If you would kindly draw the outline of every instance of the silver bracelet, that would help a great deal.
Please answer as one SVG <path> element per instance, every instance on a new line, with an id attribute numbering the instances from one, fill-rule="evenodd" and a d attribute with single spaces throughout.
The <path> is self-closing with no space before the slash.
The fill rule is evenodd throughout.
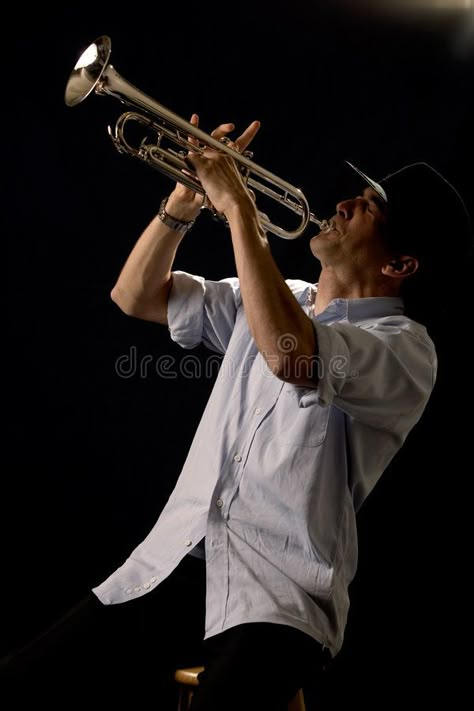
<path id="1" fill-rule="evenodd" d="M 190 221 L 186 222 L 173 217 L 165 210 L 168 200 L 168 196 L 162 200 L 160 206 L 158 216 L 161 221 L 168 227 L 183 236 L 189 231 L 194 224 L 195 220 L 194 219 Z"/>

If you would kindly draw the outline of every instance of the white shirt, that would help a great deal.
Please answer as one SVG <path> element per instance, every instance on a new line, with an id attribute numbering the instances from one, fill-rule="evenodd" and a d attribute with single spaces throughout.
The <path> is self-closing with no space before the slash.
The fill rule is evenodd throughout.
<path id="1" fill-rule="evenodd" d="M 299 280 L 286 280 L 289 288 L 313 322 L 318 342 L 319 383 L 315 389 L 287 384 L 272 374 L 250 335 L 237 278 L 211 281 L 182 272 L 174 272 L 168 311 L 170 337 L 186 349 L 202 343 L 214 351 L 225 353 L 217 379 L 175 488 L 151 532 L 122 565 L 93 591 L 104 604 L 117 604 L 145 594 L 168 576 L 186 554 L 205 536 L 207 576 L 206 638 L 245 622 L 270 622 L 290 625 L 314 637 L 336 655 L 342 644 L 349 604 L 348 587 L 357 567 L 357 538 L 355 514 L 423 412 L 436 378 L 435 348 L 424 327 L 404 316 L 402 300 L 395 298 L 334 299 L 320 315 L 312 316 L 315 286 Z"/>

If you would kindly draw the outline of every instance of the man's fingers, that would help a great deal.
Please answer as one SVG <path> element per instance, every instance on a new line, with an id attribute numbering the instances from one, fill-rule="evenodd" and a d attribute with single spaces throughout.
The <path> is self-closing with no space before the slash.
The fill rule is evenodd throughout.
<path id="1" fill-rule="evenodd" d="M 218 140 L 225 135 L 235 129 L 234 123 L 226 123 L 222 124 L 211 132 L 210 136 Z"/>
<path id="2" fill-rule="evenodd" d="M 189 156 L 196 155 L 189 150 L 187 156 L 184 160 L 190 170 L 188 171 L 184 169 L 182 170 L 183 174 L 192 177 L 195 175 L 194 171 L 194 167 L 191 163 L 186 160 Z M 193 113 L 191 117 L 190 122 L 193 126 L 198 127 L 199 125 L 199 117 L 197 114 Z M 193 145 L 198 145 L 199 142 L 197 138 L 191 135 L 188 135 L 188 142 Z"/>
<path id="3" fill-rule="evenodd" d="M 193 173 L 194 174 L 196 169 L 196 165 L 199 165 L 200 163 L 201 156 L 199 154 L 195 153 L 188 153 L 188 155 L 184 158 L 184 162 Z"/>
<path id="4" fill-rule="evenodd" d="M 261 125 L 259 121 L 253 121 L 248 127 L 235 141 L 230 143 L 230 145 L 240 152 L 246 149 L 253 139 L 258 131 Z M 229 133 L 234 130 L 235 126 L 233 123 L 225 123 L 220 125 L 209 134 L 215 139 L 219 140 L 224 137 Z M 191 118 L 191 123 L 198 127 L 199 119 L 196 113 Z M 190 137 L 190 142 L 196 144 L 197 140 Z"/>
<path id="5" fill-rule="evenodd" d="M 246 149 L 253 139 L 258 131 L 261 125 L 259 121 L 253 121 L 243 133 L 236 140 L 234 144 L 237 150 L 241 152 Z"/>
<path id="6" fill-rule="evenodd" d="M 234 148 L 237 152 L 241 152 L 246 149 L 257 133 L 260 127 L 260 121 L 253 121 L 235 142 L 227 139 L 229 147 Z M 209 134 L 216 140 L 227 138 L 227 134 L 234 130 L 235 125 L 229 122 L 220 125 Z M 209 159 L 213 159 L 218 157 L 220 153 L 213 150 L 208 147 L 204 146 L 202 156 Z M 192 163 L 192 160 L 201 157 L 201 153 L 197 152 L 189 151 L 187 158 L 185 161 L 190 169 L 195 168 Z M 198 126 L 199 118 L 197 114 L 193 114 L 190 121 L 194 126 Z M 193 137 L 189 136 L 189 142 L 193 145 L 198 145 L 199 142 Z"/>
<path id="7" fill-rule="evenodd" d="M 199 117 L 197 114 L 193 113 L 191 117 L 190 122 L 193 126 L 198 127 L 199 125 Z M 189 135 L 188 138 L 189 142 L 194 145 L 198 145 L 198 139 L 193 136 Z"/>

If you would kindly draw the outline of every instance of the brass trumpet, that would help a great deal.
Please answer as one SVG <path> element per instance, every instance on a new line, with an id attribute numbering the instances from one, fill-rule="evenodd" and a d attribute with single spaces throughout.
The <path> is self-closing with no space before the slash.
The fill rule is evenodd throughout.
<path id="1" fill-rule="evenodd" d="M 248 187 L 256 193 L 261 193 L 300 216 L 300 221 L 294 230 L 288 230 L 272 222 L 267 215 L 259 211 L 259 219 L 264 229 L 282 238 L 291 240 L 300 236 L 306 229 L 310 221 L 318 225 L 322 231 L 328 229 L 328 221 L 320 221 L 309 209 L 308 203 L 302 191 L 253 162 L 251 152 L 245 151 L 241 154 L 222 141 L 217 140 L 149 97 L 123 78 L 109 62 L 111 53 L 111 39 L 107 36 L 101 36 L 82 53 L 69 77 L 65 91 L 65 101 L 68 106 L 76 106 L 95 90 L 95 94 L 115 96 L 124 104 L 139 110 L 126 112 L 119 117 L 114 128 L 108 127 L 109 134 L 118 152 L 138 158 L 178 182 L 205 196 L 205 192 L 197 176 L 184 160 L 188 152 L 202 153 L 207 147 L 227 153 L 235 160 Z M 145 136 L 135 148 L 125 137 L 127 124 L 132 122 L 140 124 L 156 137 L 156 142 L 150 143 Z"/>

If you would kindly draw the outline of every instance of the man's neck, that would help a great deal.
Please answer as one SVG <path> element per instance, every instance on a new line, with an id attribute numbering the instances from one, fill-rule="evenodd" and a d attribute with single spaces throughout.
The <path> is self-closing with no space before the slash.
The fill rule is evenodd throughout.
<path id="1" fill-rule="evenodd" d="M 350 278 L 342 278 L 341 274 L 330 268 L 323 268 L 319 278 L 314 310 L 315 316 L 325 310 L 329 303 L 335 298 L 350 299 L 373 297 L 392 297 L 398 295 L 397 289 L 391 289 L 388 284 L 376 283 L 368 281 L 364 282 L 358 279 Z"/>

